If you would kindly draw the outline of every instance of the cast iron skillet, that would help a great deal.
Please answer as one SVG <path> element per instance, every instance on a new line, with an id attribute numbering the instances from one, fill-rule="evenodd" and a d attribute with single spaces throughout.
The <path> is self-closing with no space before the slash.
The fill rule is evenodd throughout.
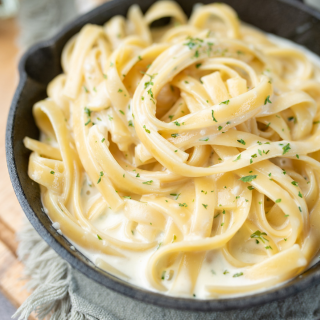
<path id="1" fill-rule="evenodd" d="M 80 30 L 83 25 L 90 23 L 101 25 L 115 15 L 126 15 L 128 9 L 131 4 L 138 3 L 144 12 L 155 0 L 117 0 L 105 4 L 78 18 L 68 25 L 52 39 L 38 44 L 29 49 L 22 58 L 19 65 L 20 80 L 12 102 L 8 118 L 6 132 L 6 151 L 8 167 L 13 187 L 22 208 L 33 226 L 41 236 L 57 253 L 74 267 L 92 279 L 110 289 L 144 302 L 164 307 L 196 311 L 213 311 L 246 308 L 284 298 L 297 293 L 312 285 L 320 282 L 320 267 L 319 263 L 298 277 L 281 286 L 262 293 L 237 298 L 216 300 L 202 300 L 171 297 L 145 290 L 125 282 L 112 275 L 105 272 L 97 267 L 79 252 L 70 249 L 70 243 L 56 232 L 47 216 L 42 210 L 39 186 L 28 177 L 27 172 L 30 151 L 25 148 L 21 140 L 26 136 L 36 139 L 40 136 L 32 115 L 32 107 L 34 103 L 46 97 L 46 86 L 55 76 L 62 72 L 60 61 L 61 51 L 68 39 Z M 225 0 L 224 2 L 232 6 L 239 15 L 240 19 L 263 30 L 292 40 L 307 47 L 320 56 L 320 13 L 307 7 L 301 3 L 294 0 Z M 176 0 L 189 16 L 195 0 Z M 203 0 L 202 3 L 211 3 L 213 0 Z"/>

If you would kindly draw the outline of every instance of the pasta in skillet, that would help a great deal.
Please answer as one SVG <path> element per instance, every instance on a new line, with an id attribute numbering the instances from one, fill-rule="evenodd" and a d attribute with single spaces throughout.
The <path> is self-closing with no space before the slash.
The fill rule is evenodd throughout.
<path id="1" fill-rule="evenodd" d="M 80 250 L 89 256 L 98 267 L 138 285 L 168 294 L 203 298 L 247 293 L 266 288 L 290 279 L 302 272 L 312 261 L 320 247 L 320 202 L 319 198 L 320 144 L 320 93 L 319 70 L 300 50 L 277 46 L 262 33 L 241 23 L 236 14 L 229 6 L 219 3 L 196 7 L 189 20 L 174 1 L 155 2 L 144 16 L 138 6 L 132 5 L 126 18 L 117 15 L 103 26 L 87 25 L 65 45 L 61 60 L 63 72 L 51 81 L 47 90 L 48 98 L 35 104 L 33 110 L 35 121 L 41 132 L 40 142 L 26 137 L 23 144 L 32 151 L 28 170 L 30 178 L 40 184 L 43 206 L 56 227 Z M 168 26 L 151 29 L 152 22 L 168 16 L 172 19 Z"/>

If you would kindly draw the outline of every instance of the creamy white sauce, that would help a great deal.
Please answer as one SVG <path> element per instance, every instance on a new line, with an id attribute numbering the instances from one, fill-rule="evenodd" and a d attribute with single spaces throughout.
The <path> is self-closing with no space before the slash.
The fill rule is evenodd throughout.
<path id="1" fill-rule="evenodd" d="M 145 251 L 139 251 L 135 252 L 127 250 L 118 249 L 121 253 L 122 251 L 127 258 L 121 258 L 92 251 L 85 249 L 68 239 L 72 245 L 71 248 L 79 251 L 95 264 L 101 259 L 127 276 L 118 276 L 132 284 L 151 291 L 157 291 L 151 287 L 146 277 L 146 265 L 151 256 L 157 249 L 156 247 Z M 213 250 L 208 252 L 201 268 L 194 291 L 195 298 L 202 299 L 210 298 L 205 286 L 215 285 L 232 286 L 247 285 L 260 282 L 247 279 L 245 276 L 233 277 L 236 273 L 244 271 L 229 264 L 224 258 L 221 252 Z M 123 233 L 124 224 L 121 224 L 122 218 L 122 212 L 114 213 L 108 209 L 96 217 L 93 223 L 99 230 L 104 230 L 109 235 L 120 240 Z M 299 49 L 304 52 L 313 63 L 320 67 L 320 58 L 316 55 L 305 48 L 290 41 L 270 34 L 266 36 L 273 42 L 279 46 Z M 87 200 L 92 197 L 98 191 L 93 187 L 89 187 L 90 181 L 85 183 L 81 193 L 83 204 L 85 205 L 84 210 L 93 203 Z M 187 281 L 182 281 L 179 285 L 182 292 L 173 292 L 169 291 L 163 294 L 169 295 L 183 296 L 184 287 L 189 287 Z M 262 288 L 252 292 L 229 295 L 225 295 L 221 298 L 227 298 L 253 294 L 266 290 Z M 167 279 L 170 274 L 170 267 L 162 282 L 169 289 L 174 279 Z M 318 255 L 309 266 L 310 267 L 320 260 Z M 60 233 L 59 224 L 53 224 L 54 228 Z M 134 237 L 143 239 L 136 230 Z M 161 241 L 162 234 L 160 234 L 157 240 Z"/>

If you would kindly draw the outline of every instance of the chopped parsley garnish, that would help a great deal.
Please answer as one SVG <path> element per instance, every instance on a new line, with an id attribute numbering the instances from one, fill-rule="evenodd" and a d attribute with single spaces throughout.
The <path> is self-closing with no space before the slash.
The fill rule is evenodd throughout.
<path id="1" fill-rule="evenodd" d="M 177 200 L 181 194 L 182 193 L 176 194 L 178 193 L 171 193 L 170 196 L 174 196 L 175 198 L 175 200 Z"/>
<path id="2" fill-rule="evenodd" d="M 208 205 L 209 204 L 202 204 L 205 209 L 207 209 Z"/>
<path id="3" fill-rule="evenodd" d="M 137 177 L 138 177 L 139 179 L 140 175 L 138 172 L 136 176 Z"/>
<path id="4" fill-rule="evenodd" d="M 104 138 L 101 140 L 102 144 L 105 140 L 105 138 Z"/>
<path id="5" fill-rule="evenodd" d="M 214 122 L 218 122 L 214 116 L 214 110 L 212 110 L 212 118 Z"/>
<path id="6" fill-rule="evenodd" d="M 131 120 L 128 121 L 128 126 L 134 127 L 133 121 Z"/>
<path id="7" fill-rule="evenodd" d="M 296 153 L 296 158 L 299 159 L 299 155 L 297 154 Z"/>
<path id="8" fill-rule="evenodd" d="M 298 186 L 298 182 L 294 181 L 292 181 L 291 184 L 295 186 Z"/>
<path id="9" fill-rule="evenodd" d="M 171 137 L 175 138 L 180 135 L 178 133 L 174 133 L 170 135 L 172 136 Z"/>
<path id="10" fill-rule="evenodd" d="M 179 203 L 179 206 L 182 207 L 187 207 L 187 204 L 185 203 Z"/>
<path id="11" fill-rule="evenodd" d="M 266 236 L 268 235 L 264 232 L 262 232 L 258 230 L 249 236 L 251 237 L 249 238 L 253 238 L 261 240 L 264 244 L 266 240 L 267 241 L 269 242 L 270 241 L 262 236 Z"/>
<path id="12" fill-rule="evenodd" d="M 220 102 L 219 105 L 224 104 L 228 105 L 230 101 L 231 100 L 225 100 L 227 101 Z"/>
<path id="13" fill-rule="evenodd" d="M 91 115 L 91 110 L 89 108 L 85 107 L 84 110 L 84 111 L 88 116 L 89 118 Z"/>
<path id="14" fill-rule="evenodd" d="M 176 126 L 180 126 L 180 123 L 178 121 L 174 121 L 174 123 Z"/>
<path id="15" fill-rule="evenodd" d="M 189 41 L 183 45 L 189 46 L 188 47 L 191 51 L 193 48 L 201 46 L 201 44 L 203 41 L 202 39 L 196 38 L 190 38 L 192 37 L 188 38 Z"/>
<path id="16" fill-rule="evenodd" d="M 276 198 L 275 203 L 280 203 L 281 201 L 280 197 L 279 199 L 277 199 Z"/>
<path id="17" fill-rule="evenodd" d="M 209 137 L 204 138 L 198 140 L 200 141 L 208 141 L 209 139 Z"/>
<path id="18" fill-rule="evenodd" d="M 119 88 L 118 92 L 120 92 L 120 93 L 124 91 L 120 88 Z"/>
<path id="19" fill-rule="evenodd" d="M 120 110 L 119 111 L 120 113 L 124 115 L 125 114 L 124 111 Z"/>
<path id="20" fill-rule="evenodd" d="M 234 277 L 239 277 L 243 275 L 243 272 L 239 272 L 241 273 L 237 273 L 232 276 Z"/>
<path id="21" fill-rule="evenodd" d="M 98 235 L 97 233 L 97 238 L 100 240 L 104 240 Z"/>
<path id="22" fill-rule="evenodd" d="M 253 186 L 249 186 L 247 187 L 249 190 L 253 190 L 255 188 Z"/>
<path id="23" fill-rule="evenodd" d="M 88 120 L 85 124 L 86 127 L 91 121 L 91 119 L 88 119 Z"/>
<path id="24" fill-rule="evenodd" d="M 234 160 L 232 161 L 235 162 L 239 160 L 240 160 L 241 156 L 241 154 L 239 154 L 239 156 Z"/>
<path id="25" fill-rule="evenodd" d="M 301 192 L 299 190 L 298 196 L 301 198 L 303 198 L 303 196 Z"/>
<path id="26" fill-rule="evenodd" d="M 224 127 L 220 126 L 218 128 L 219 131 L 223 129 L 222 128 Z"/>
<path id="27" fill-rule="evenodd" d="M 177 239 L 176 235 L 173 235 L 173 238 L 172 243 Z"/>
<path id="28" fill-rule="evenodd" d="M 139 54 L 138 59 L 140 62 L 142 59 L 142 58 Z"/>
<path id="29" fill-rule="evenodd" d="M 247 175 L 249 176 L 245 176 L 239 179 L 240 180 L 244 182 L 250 182 L 258 177 L 256 176 L 258 175 Z"/>
<path id="30" fill-rule="evenodd" d="M 288 152 L 289 152 L 290 148 L 291 150 L 290 143 L 288 143 L 288 144 L 283 147 L 282 146 L 283 151 L 282 155 L 283 153 L 283 155 Z"/>
<path id="31" fill-rule="evenodd" d="M 149 181 L 142 182 L 143 184 L 150 185 L 152 184 L 153 180 L 149 180 Z"/>
<path id="32" fill-rule="evenodd" d="M 236 141 L 240 143 L 242 143 L 240 144 L 246 145 L 246 142 L 242 139 Z"/>
<path id="33" fill-rule="evenodd" d="M 150 134 L 151 133 L 149 129 L 147 129 L 145 125 L 143 127 L 148 134 Z"/>
<path id="34" fill-rule="evenodd" d="M 198 68 L 203 64 L 199 63 L 195 65 L 196 67 L 197 68 Z"/>
<path id="35" fill-rule="evenodd" d="M 104 174 L 101 170 L 100 175 L 100 176 L 97 182 L 98 185 L 101 181 L 101 179 Z"/>
<path id="36" fill-rule="evenodd" d="M 230 272 L 226 270 L 222 273 L 225 275 L 229 273 Z"/>
<path id="37" fill-rule="evenodd" d="M 269 249 L 273 250 L 271 246 L 266 246 L 265 249 Z"/>
<path id="38" fill-rule="evenodd" d="M 55 172 L 54 171 L 50 171 L 50 174 L 55 174 Z"/>
<path id="39" fill-rule="evenodd" d="M 131 199 L 131 196 L 124 196 L 124 198 L 129 199 Z"/>
<path id="40" fill-rule="evenodd" d="M 268 95 L 265 100 L 264 103 L 265 106 L 267 103 L 272 103 L 270 100 L 270 95 Z"/>

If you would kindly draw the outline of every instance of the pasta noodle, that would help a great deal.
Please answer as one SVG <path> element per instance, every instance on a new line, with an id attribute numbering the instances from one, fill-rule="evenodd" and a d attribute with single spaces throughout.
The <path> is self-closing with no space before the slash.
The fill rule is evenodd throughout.
<path id="1" fill-rule="evenodd" d="M 49 217 L 75 246 L 89 256 L 98 267 L 141 286 L 173 295 L 204 298 L 242 294 L 264 289 L 295 277 L 311 264 L 320 247 L 320 199 L 319 194 L 320 150 L 320 71 L 305 54 L 297 49 L 278 46 L 263 33 L 241 23 L 232 8 L 220 3 L 196 6 L 189 20 L 175 1 L 155 2 L 144 15 L 136 4 L 130 7 L 127 17 L 115 16 L 103 26 L 87 24 L 66 45 L 62 54 L 63 73 L 54 78 L 48 87 L 48 98 L 35 104 L 32 113 L 41 132 L 40 141 L 25 137 L 25 146 L 32 151 L 29 163 L 29 177 L 40 184 L 43 205 Z M 163 27 L 151 28 L 152 22 L 170 16 L 170 23 Z"/>

